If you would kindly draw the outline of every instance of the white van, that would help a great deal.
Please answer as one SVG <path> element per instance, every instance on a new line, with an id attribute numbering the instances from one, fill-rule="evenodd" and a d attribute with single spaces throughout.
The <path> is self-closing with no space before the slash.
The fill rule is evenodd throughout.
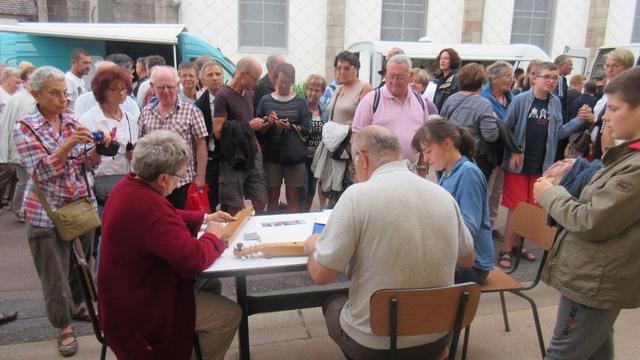
<path id="1" fill-rule="evenodd" d="M 412 60 L 413 66 L 422 68 L 433 73 L 436 69 L 434 60 L 442 49 L 449 48 L 455 49 L 461 57 L 463 64 L 470 62 L 478 62 L 484 65 L 489 65 L 498 60 L 506 61 L 514 65 L 514 68 L 525 68 L 531 60 L 538 59 L 545 61 L 551 61 L 548 55 L 541 49 L 533 45 L 524 44 L 502 45 L 473 44 L 467 43 L 452 44 L 421 42 L 407 42 L 378 41 L 374 42 L 358 42 L 351 45 L 348 50 L 355 53 L 359 53 L 359 58 L 361 66 L 359 74 L 360 79 L 368 82 L 375 87 L 382 81 L 381 77 L 378 73 L 384 63 L 386 55 L 391 48 L 396 47 L 401 48 Z"/>

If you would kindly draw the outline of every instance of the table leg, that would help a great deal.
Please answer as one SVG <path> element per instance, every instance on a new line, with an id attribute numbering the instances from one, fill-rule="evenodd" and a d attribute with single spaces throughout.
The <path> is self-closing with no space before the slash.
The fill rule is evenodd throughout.
<path id="1" fill-rule="evenodd" d="M 237 276 L 235 279 L 237 301 L 242 310 L 242 316 L 239 328 L 238 338 L 239 342 L 239 356 L 240 360 L 250 360 L 250 345 L 249 340 L 248 317 L 249 312 L 248 303 L 246 281 L 246 276 Z"/>

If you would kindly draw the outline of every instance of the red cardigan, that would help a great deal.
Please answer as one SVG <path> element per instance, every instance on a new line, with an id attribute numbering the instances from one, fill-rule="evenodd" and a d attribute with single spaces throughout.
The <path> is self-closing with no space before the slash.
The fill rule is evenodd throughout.
<path id="1" fill-rule="evenodd" d="M 193 278 L 211 265 L 225 249 L 223 242 L 211 234 L 205 234 L 197 239 L 191 234 L 196 234 L 202 224 L 204 213 L 200 212 L 176 210 L 165 198 L 146 183 L 130 174 L 115 186 L 104 209 L 102 220 L 102 237 L 100 251 L 100 267 L 98 277 L 99 308 L 100 320 L 108 346 L 112 348 L 118 359 L 190 359 L 195 329 L 195 311 Z"/>

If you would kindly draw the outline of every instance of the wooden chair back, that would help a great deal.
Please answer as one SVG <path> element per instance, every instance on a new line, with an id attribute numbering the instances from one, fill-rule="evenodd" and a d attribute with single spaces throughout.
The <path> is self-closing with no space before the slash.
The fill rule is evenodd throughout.
<path id="1" fill-rule="evenodd" d="M 479 286 L 474 283 L 465 283 L 445 287 L 412 289 L 388 289 L 376 291 L 372 296 L 370 302 L 370 324 L 373 334 L 380 336 L 390 336 L 390 303 L 392 298 L 397 299 L 397 336 L 403 336 L 420 335 L 450 331 L 454 330 L 456 317 L 461 296 L 465 292 L 469 292 L 469 299 L 464 310 L 464 317 L 461 324 L 464 328 L 474 319 L 479 301 L 481 291 Z"/>
<path id="2" fill-rule="evenodd" d="M 521 203 L 517 205 L 514 215 L 514 232 L 518 235 L 534 243 L 548 252 L 553 244 L 557 230 L 557 228 L 549 226 L 547 222 L 548 216 L 545 210 L 537 206 L 527 203 Z"/>

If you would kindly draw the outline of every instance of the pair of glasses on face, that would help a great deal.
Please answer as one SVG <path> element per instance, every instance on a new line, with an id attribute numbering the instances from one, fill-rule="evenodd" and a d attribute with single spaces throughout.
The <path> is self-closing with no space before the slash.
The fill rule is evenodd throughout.
<path id="1" fill-rule="evenodd" d="M 164 85 L 162 86 L 155 86 L 156 89 L 159 90 L 163 91 L 166 90 L 172 91 L 178 88 L 177 87 L 176 85 Z"/>
<path id="2" fill-rule="evenodd" d="M 63 92 L 55 90 L 54 91 L 50 91 L 48 94 L 49 96 L 57 98 L 61 98 L 70 99 L 72 96 L 73 95 L 69 92 Z"/>
<path id="3" fill-rule="evenodd" d="M 559 78 L 558 76 L 547 75 L 543 75 L 545 76 L 537 76 L 543 79 L 545 81 L 551 81 L 556 82 L 560 79 Z"/>
<path id="4" fill-rule="evenodd" d="M 181 179 L 182 180 L 187 179 L 188 175 L 187 174 L 183 175 L 175 173 L 168 173 L 168 175 L 176 176 L 177 177 Z"/>

